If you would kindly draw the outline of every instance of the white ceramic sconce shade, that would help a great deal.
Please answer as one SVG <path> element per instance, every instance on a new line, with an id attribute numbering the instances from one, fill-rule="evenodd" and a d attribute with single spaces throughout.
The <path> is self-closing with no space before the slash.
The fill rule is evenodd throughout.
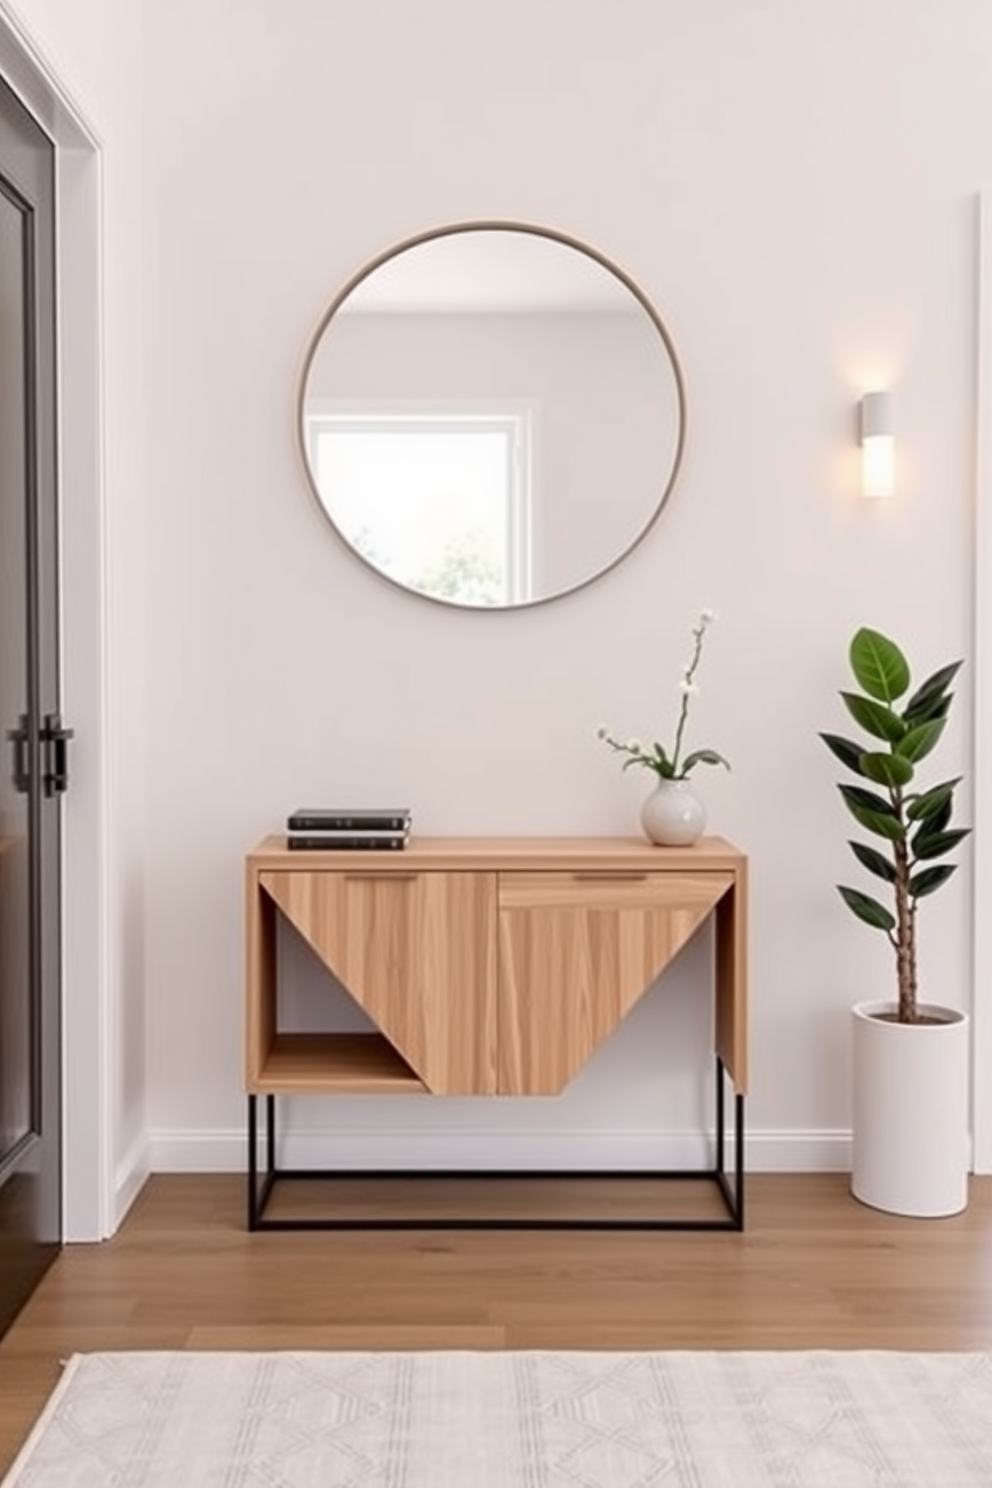
<path id="1" fill-rule="evenodd" d="M 894 488 L 894 443 L 891 393 L 877 391 L 864 394 L 860 404 L 861 482 L 863 496 L 867 498 L 882 498 L 892 496 Z"/>

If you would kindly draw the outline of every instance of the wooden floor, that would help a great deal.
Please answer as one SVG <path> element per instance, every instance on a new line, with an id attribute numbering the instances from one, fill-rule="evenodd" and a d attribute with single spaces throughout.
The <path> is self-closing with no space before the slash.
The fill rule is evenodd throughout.
<path id="1" fill-rule="evenodd" d="M 880 1348 L 918 1350 L 992 1349 L 992 1179 L 974 1179 L 966 1213 L 943 1220 L 914 1221 L 874 1212 L 849 1197 L 846 1175 L 754 1175 L 749 1179 L 749 1220 L 745 1233 L 465 1232 L 246 1232 L 241 1176 L 155 1176 L 146 1187 L 118 1235 L 106 1244 L 67 1246 L 0 1345 L 0 1473 L 5 1471 L 59 1375 L 61 1361 L 75 1352 L 129 1349 L 469 1349 Z"/>

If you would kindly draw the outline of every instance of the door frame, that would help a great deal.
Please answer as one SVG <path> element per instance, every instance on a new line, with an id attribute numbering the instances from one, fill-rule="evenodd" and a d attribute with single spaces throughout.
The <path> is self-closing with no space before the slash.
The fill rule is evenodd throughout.
<path id="1" fill-rule="evenodd" d="M 116 985 L 112 949 L 117 939 L 117 909 L 111 890 L 104 494 L 102 463 L 102 317 L 100 212 L 102 159 L 100 141 L 58 76 L 4 0 L 0 0 L 0 75 L 56 144 L 56 210 L 60 568 L 62 712 L 76 736 L 71 763 L 71 786 L 63 801 L 62 924 L 63 1238 L 68 1241 L 100 1240 L 113 1233 L 118 1220 L 114 1165 L 114 1132 L 119 1083 L 116 1073 L 112 988 Z"/>
<path id="2" fill-rule="evenodd" d="M 983 773 L 979 763 L 992 749 L 992 189 L 980 192 L 977 201 L 978 278 L 976 328 L 976 502 L 974 520 L 974 730 L 973 734 L 974 846 L 972 1046 L 973 1164 L 975 1173 L 992 1173 L 992 1003 L 987 989 L 992 983 L 992 923 L 982 911 L 992 893 L 992 778 Z"/>

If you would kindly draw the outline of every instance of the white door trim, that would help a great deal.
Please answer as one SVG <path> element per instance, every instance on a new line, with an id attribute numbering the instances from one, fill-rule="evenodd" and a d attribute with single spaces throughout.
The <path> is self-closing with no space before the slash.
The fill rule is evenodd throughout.
<path id="1" fill-rule="evenodd" d="M 992 191 L 983 191 L 978 198 L 978 264 L 976 462 L 974 660 L 974 726 L 973 749 L 974 801 L 973 998 L 973 1090 L 974 1169 L 976 1173 L 992 1173 L 992 1001 L 988 989 L 992 989 L 992 846 Z"/>
<path id="2" fill-rule="evenodd" d="M 101 1240 L 115 1229 L 113 1153 L 117 1089 L 112 1012 L 114 901 L 111 889 L 104 543 L 105 523 L 102 472 L 100 206 L 101 150 L 94 131 L 5 0 L 0 0 L 0 74 L 55 142 L 57 161 L 56 206 L 59 375 L 58 397 L 61 543 L 62 697 L 64 718 L 77 735 L 70 749 L 71 785 L 64 804 L 63 901 L 63 1095 L 64 1236 L 68 1240 Z"/>

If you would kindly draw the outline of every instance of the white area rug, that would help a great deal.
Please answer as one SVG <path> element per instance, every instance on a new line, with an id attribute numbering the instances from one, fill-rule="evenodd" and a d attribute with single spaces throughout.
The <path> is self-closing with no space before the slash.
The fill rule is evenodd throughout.
<path id="1" fill-rule="evenodd" d="M 915 1354 L 884 1352 L 457 1353 L 189 1353 L 110 1353 L 75 1356 L 2 1488 L 367 1488 L 760 1488 L 989 1488 L 992 1483 L 992 1354 Z"/>

